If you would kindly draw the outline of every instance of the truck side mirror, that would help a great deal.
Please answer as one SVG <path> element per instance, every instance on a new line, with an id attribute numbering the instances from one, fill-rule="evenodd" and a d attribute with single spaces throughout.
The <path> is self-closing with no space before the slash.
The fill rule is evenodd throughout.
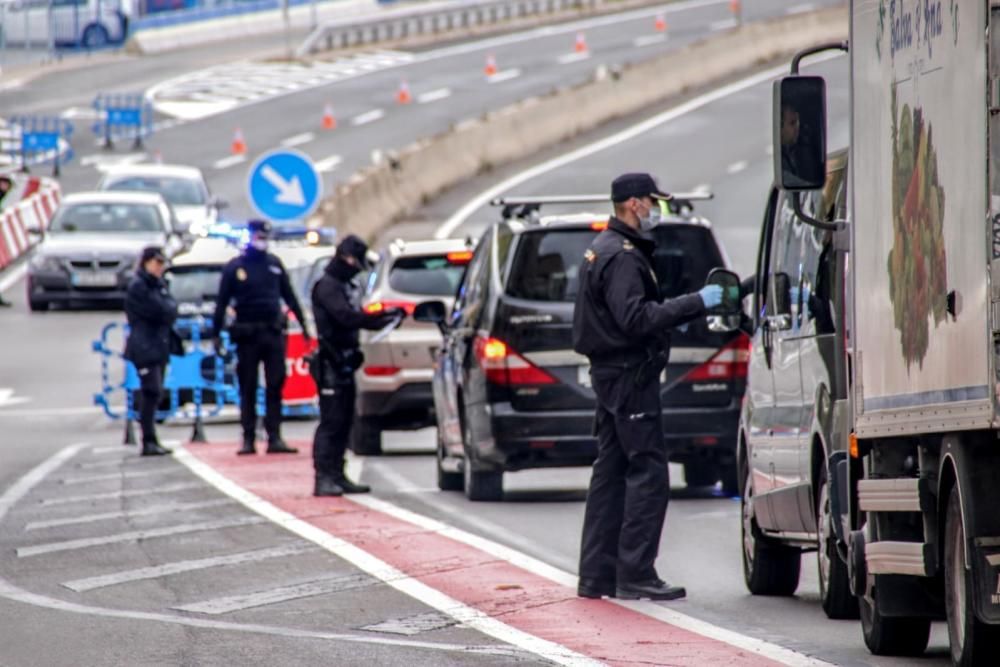
<path id="1" fill-rule="evenodd" d="M 772 295 L 773 301 L 772 315 L 781 316 L 791 316 L 791 280 L 789 275 L 783 272 L 779 272 L 772 275 L 773 287 L 773 291 Z"/>
<path id="2" fill-rule="evenodd" d="M 825 81 L 822 77 L 793 75 L 784 77 L 774 82 L 773 93 L 773 134 L 774 180 L 782 190 L 797 192 L 821 189 L 825 185 L 826 173 L 826 92 Z"/>

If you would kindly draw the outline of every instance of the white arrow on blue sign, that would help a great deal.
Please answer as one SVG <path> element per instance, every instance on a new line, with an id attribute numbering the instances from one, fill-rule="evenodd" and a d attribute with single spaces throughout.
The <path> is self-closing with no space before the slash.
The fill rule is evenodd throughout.
<path id="1" fill-rule="evenodd" d="M 322 196 L 322 182 L 310 158 L 298 151 L 286 150 L 275 150 L 262 155 L 251 166 L 248 177 L 248 196 L 255 211 L 264 218 L 276 222 L 287 222 L 306 218 L 315 211 Z"/>

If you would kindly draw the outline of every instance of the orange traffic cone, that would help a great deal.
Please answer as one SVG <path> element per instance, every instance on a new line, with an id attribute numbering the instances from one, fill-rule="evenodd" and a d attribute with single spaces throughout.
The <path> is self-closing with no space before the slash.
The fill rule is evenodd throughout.
<path id="1" fill-rule="evenodd" d="M 574 50 L 578 53 L 586 53 L 588 50 L 585 34 L 583 32 L 579 32 L 576 36 Z"/>
<path id="2" fill-rule="evenodd" d="M 235 131 L 231 146 L 231 153 L 234 155 L 244 155 L 247 151 L 247 146 L 241 129 L 238 127 Z"/>
<path id="3" fill-rule="evenodd" d="M 332 105 L 327 104 L 324 109 L 321 126 L 325 130 L 332 130 L 336 128 L 337 123 L 333 111 Z"/>
<path id="4" fill-rule="evenodd" d="M 398 90 L 396 98 L 398 104 L 403 105 L 410 104 L 412 101 L 412 96 L 408 85 L 406 81 L 402 81 Z"/>
<path id="5" fill-rule="evenodd" d="M 739 15 L 741 12 L 741 0 L 730 0 L 729 6 L 730 10 L 733 15 Z"/>
<path id="6" fill-rule="evenodd" d="M 492 76 L 496 74 L 498 70 L 495 57 L 493 54 L 488 54 L 485 67 L 485 73 L 487 77 Z"/>
<path id="7" fill-rule="evenodd" d="M 668 27 L 665 17 L 661 14 L 656 16 L 654 25 L 656 32 L 666 32 Z"/>

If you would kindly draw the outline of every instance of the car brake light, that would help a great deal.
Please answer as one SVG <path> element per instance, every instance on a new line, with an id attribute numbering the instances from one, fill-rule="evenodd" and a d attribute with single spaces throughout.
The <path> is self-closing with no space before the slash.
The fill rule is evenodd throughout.
<path id="1" fill-rule="evenodd" d="M 590 228 L 595 231 L 605 231 L 608 227 L 608 221 L 598 221 L 591 223 Z"/>
<path id="2" fill-rule="evenodd" d="M 375 377 L 382 377 L 394 375 L 400 371 L 400 367 L 386 366 L 365 366 L 363 369 L 363 373 L 368 376 Z"/>
<path id="3" fill-rule="evenodd" d="M 711 358 L 685 375 L 682 381 L 687 382 L 700 382 L 727 381 L 746 378 L 750 353 L 750 338 L 741 333 L 737 338 L 722 348 Z"/>
<path id="4" fill-rule="evenodd" d="M 457 251 L 447 253 L 446 257 L 448 262 L 452 264 L 461 265 L 468 264 L 471 260 L 473 256 L 473 251 Z"/>
<path id="5" fill-rule="evenodd" d="M 555 384 L 556 380 L 549 374 L 532 364 L 502 341 L 496 338 L 480 335 L 475 339 L 474 348 L 474 354 L 488 381 L 502 386 Z"/>
<path id="6" fill-rule="evenodd" d="M 408 316 L 413 314 L 416 304 L 412 302 L 396 301 L 375 301 L 364 306 L 364 312 L 371 314 L 379 314 L 393 308 L 402 308 Z"/>

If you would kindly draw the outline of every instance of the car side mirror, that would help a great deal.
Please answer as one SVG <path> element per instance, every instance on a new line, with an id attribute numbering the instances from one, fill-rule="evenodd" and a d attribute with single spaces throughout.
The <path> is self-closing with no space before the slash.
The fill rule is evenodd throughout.
<path id="1" fill-rule="evenodd" d="M 436 324 L 443 334 L 446 328 L 446 307 L 443 301 L 437 300 L 432 300 L 419 303 L 415 306 L 412 317 L 416 321 Z"/>
<path id="2" fill-rule="evenodd" d="M 727 269 L 716 268 L 710 272 L 706 281 L 706 285 L 717 285 L 722 288 L 723 292 L 722 302 L 717 306 L 709 310 L 708 314 L 712 316 L 731 317 L 738 317 L 742 310 L 741 306 L 742 300 L 741 283 L 737 274 Z"/>
<path id="3" fill-rule="evenodd" d="M 774 180 L 781 189 L 792 192 L 816 190 L 823 188 L 826 178 L 826 82 L 822 77 L 791 75 L 775 81 L 773 89 L 773 136 Z"/>

